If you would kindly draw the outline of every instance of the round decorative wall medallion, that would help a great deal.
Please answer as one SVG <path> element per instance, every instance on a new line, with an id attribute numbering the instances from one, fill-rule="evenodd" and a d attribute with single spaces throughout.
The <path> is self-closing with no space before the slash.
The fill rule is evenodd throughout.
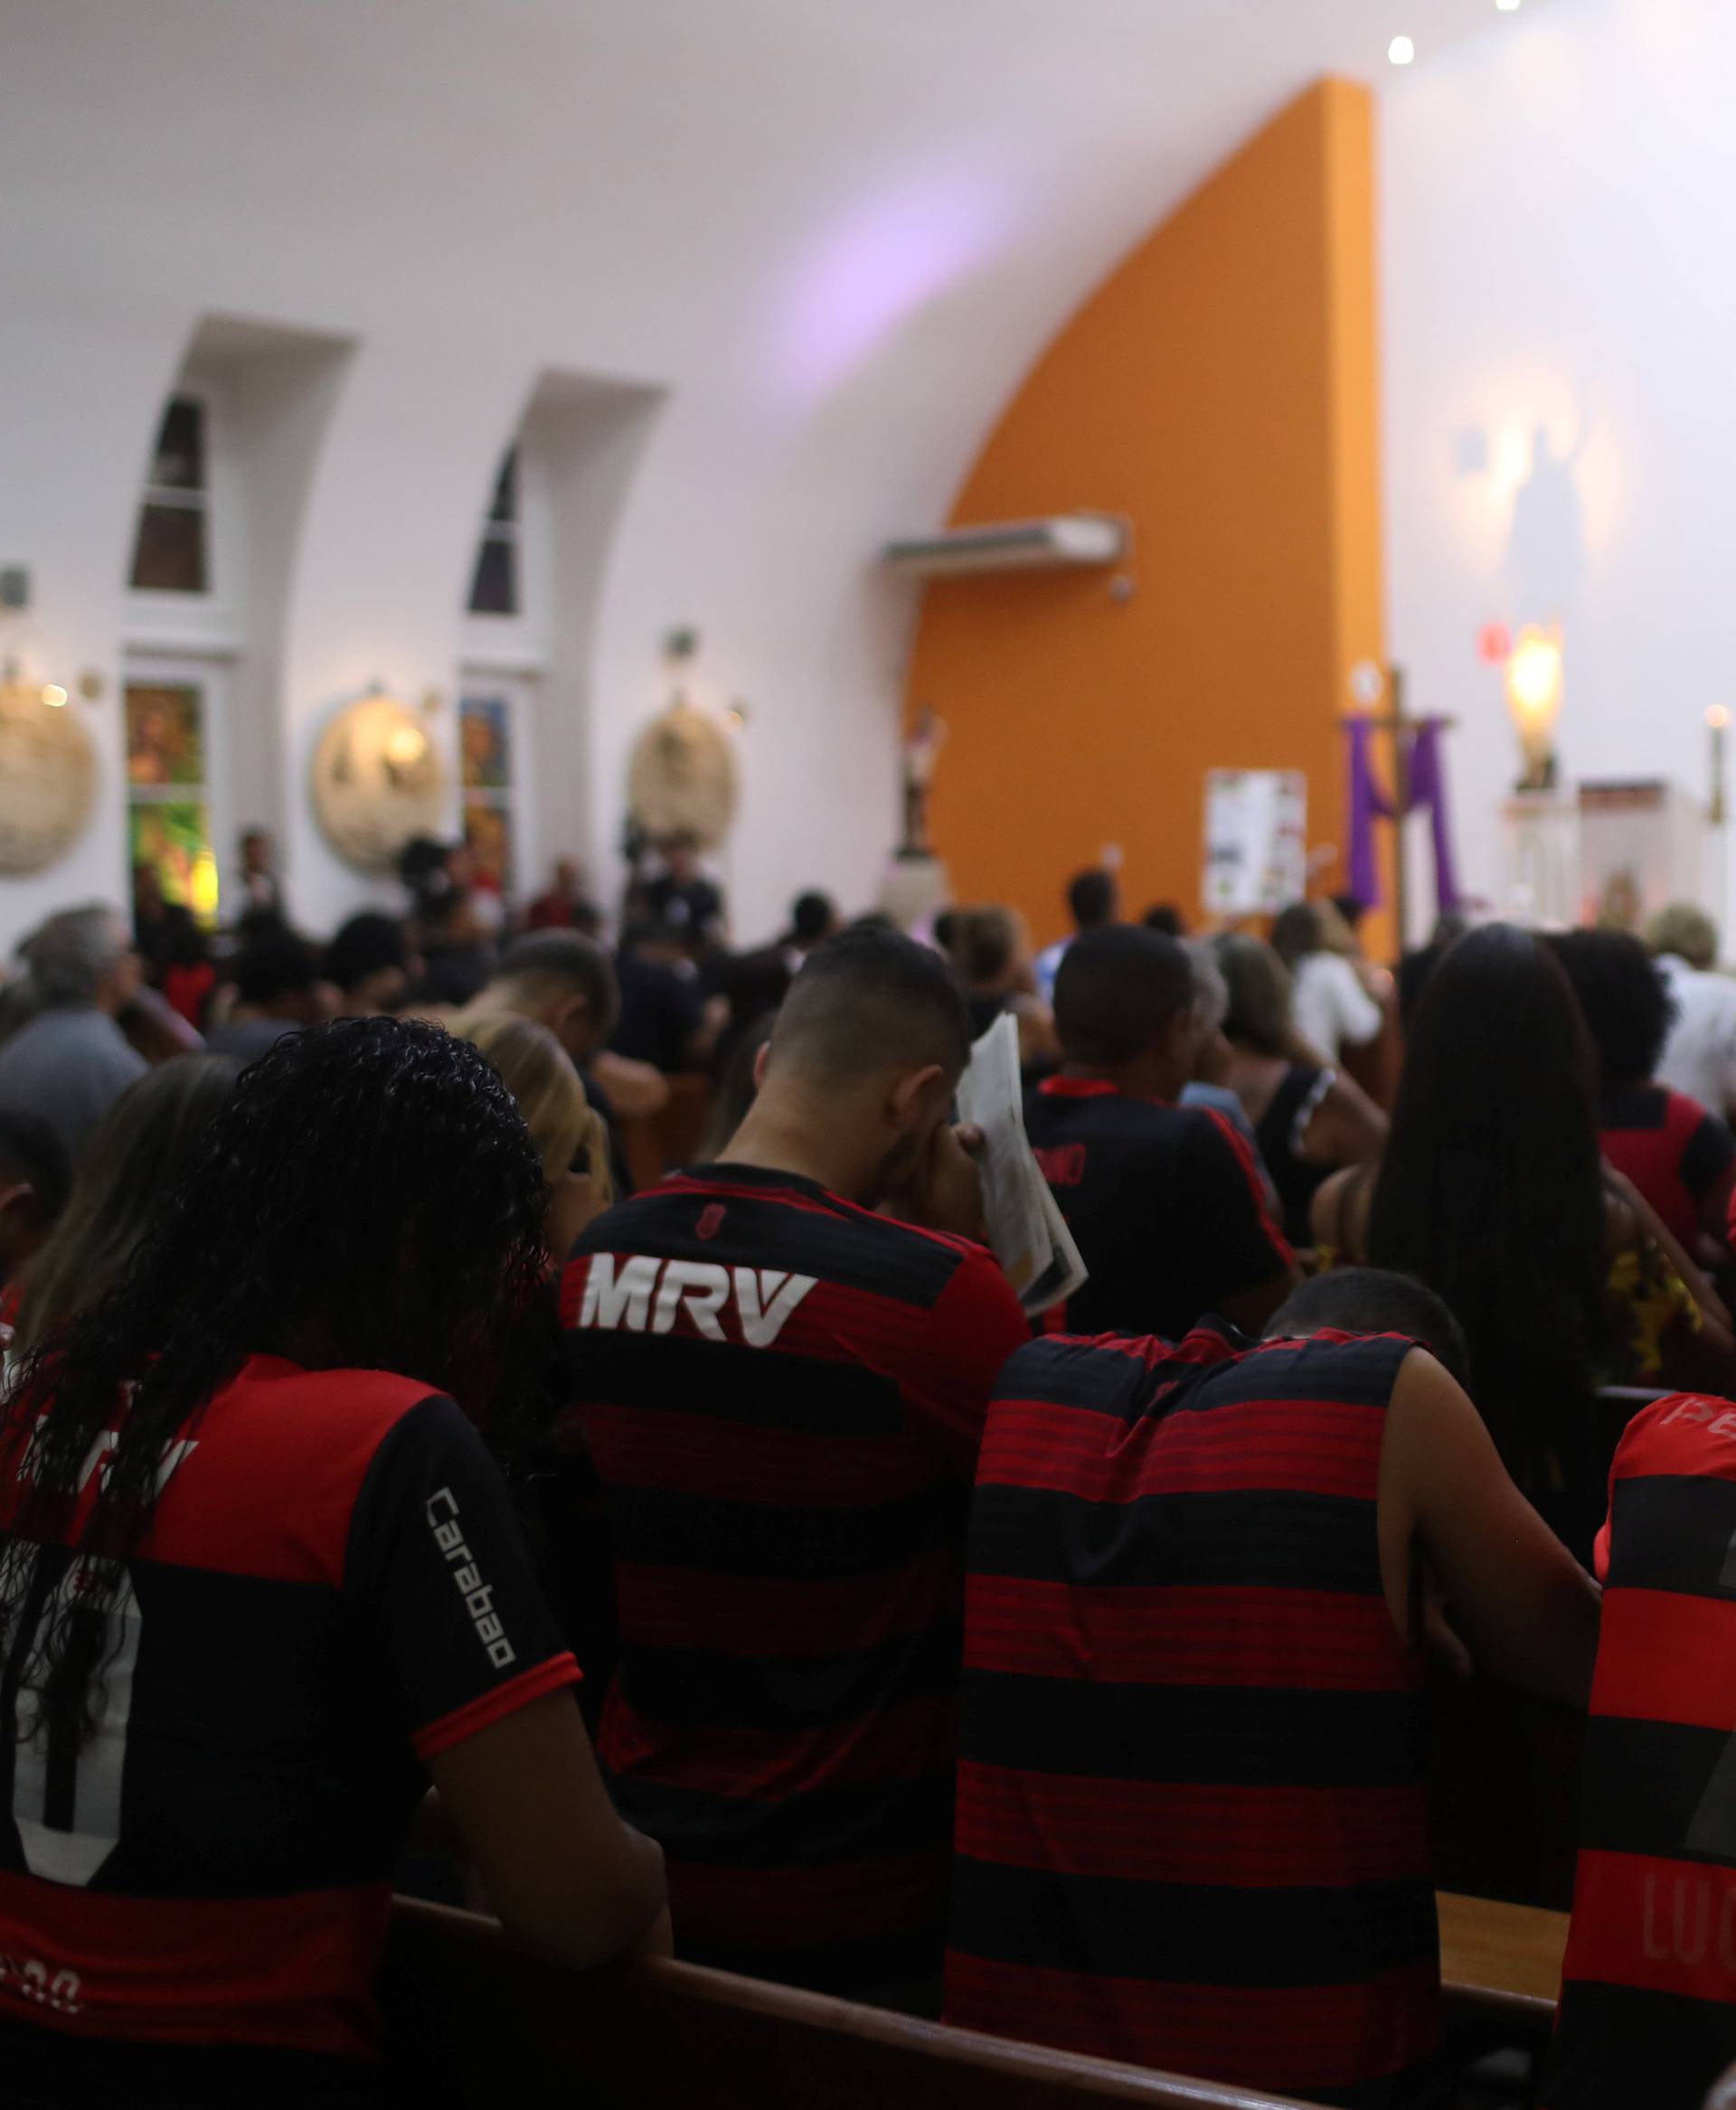
<path id="1" fill-rule="evenodd" d="M 85 831 L 93 807 L 97 769 L 95 750 L 79 712 L 68 703 L 64 689 L 0 683 L 0 873 L 17 876 L 45 870 L 64 856 Z"/>
<path id="2" fill-rule="evenodd" d="M 332 848 L 351 865 L 366 871 L 391 871 L 404 845 L 419 835 L 439 835 L 448 822 L 444 768 L 422 716 L 398 699 L 377 693 L 341 709 L 321 733 L 312 765 L 311 793 L 316 818 Z"/>

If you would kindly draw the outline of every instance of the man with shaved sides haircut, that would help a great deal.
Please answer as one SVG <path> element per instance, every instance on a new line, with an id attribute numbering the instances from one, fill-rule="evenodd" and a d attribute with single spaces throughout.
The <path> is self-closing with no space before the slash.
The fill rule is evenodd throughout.
<path id="1" fill-rule="evenodd" d="M 693 1960 L 858 1997 L 937 2003 L 950 1838 L 965 1512 L 988 1399 L 1000 1367 L 1029 1334 L 1014 1294 L 982 1244 L 980 1181 L 948 1116 L 968 1050 L 963 1000 L 939 956 L 893 932 L 857 928 L 816 949 L 796 980 L 760 1061 L 760 1092 L 721 1161 L 680 1173 L 601 1217 L 578 1242 L 561 1292 L 578 1416 L 605 1487 L 622 1649 L 598 1747 L 619 1807 L 665 1847 L 679 1953 Z"/>
<path id="2" fill-rule="evenodd" d="M 1055 1016 L 1064 1062 L 1026 1101 L 1026 1127 L 1040 1163 L 1090 1270 L 1090 1279 L 1055 1320 L 1055 1329 L 1081 1333 L 1122 1332 L 1179 1340 L 1208 1312 L 1255 1333 L 1287 1298 L 1297 1279 L 1290 1250 L 1269 1216 L 1260 1172 L 1243 1138 L 1216 1112 L 1175 1104 L 1191 1074 L 1203 1023 L 1192 963 L 1180 942 L 1143 927 L 1122 926 L 1083 933 L 1067 950 L 1055 980 Z"/>

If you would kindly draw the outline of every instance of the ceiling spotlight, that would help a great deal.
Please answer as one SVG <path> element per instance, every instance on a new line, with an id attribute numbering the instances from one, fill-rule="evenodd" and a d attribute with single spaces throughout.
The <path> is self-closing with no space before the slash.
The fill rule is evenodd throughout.
<path id="1" fill-rule="evenodd" d="M 1517 11 L 1521 5 L 1521 0 L 1495 0 L 1495 5 L 1498 11 L 1505 12 L 1513 12 Z"/>
<path id="2" fill-rule="evenodd" d="M 1394 66 L 1405 66 L 1412 62 L 1416 54 L 1416 48 L 1413 41 L 1410 36 L 1401 34 L 1393 38 L 1389 46 L 1388 58 Z"/>

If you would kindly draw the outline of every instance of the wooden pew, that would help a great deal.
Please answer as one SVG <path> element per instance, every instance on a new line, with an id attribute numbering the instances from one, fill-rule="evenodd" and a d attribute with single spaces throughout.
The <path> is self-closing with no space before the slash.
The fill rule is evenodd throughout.
<path id="1" fill-rule="evenodd" d="M 1295 2110 L 1288 2099 L 1010 2042 L 680 1963 L 656 1962 L 580 1974 L 542 1964 L 508 1946 L 492 1920 L 401 1898 L 394 1906 L 385 1995 L 397 2058 L 410 2068 L 418 2105 L 463 2105 L 465 2110 L 569 2105 L 581 2110 L 1092 2110 L 1110 2104 L 1167 2110 Z"/>
<path id="2" fill-rule="evenodd" d="M 515 1952 L 490 1919 L 401 1898 L 394 1908 L 386 2000 L 401 2056 L 413 2063 L 418 2103 L 469 2106 L 572 2103 L 588 2110 L 654 2110 L 701 2103 L 716 2110 L 1085 2110 L 1111 2103 L 1154 2110 L 1269 2110 L 1285 2098 L 1018 2044 L 677 1963 L 638 1964 L 590 1975 L 565 1972 Z M 1548 2039 L 1565 1935 L 1564 1916 L 1443 1895 L 1440 1916 L 1449 2039 L 1467 2057 L 1499 2044 L 1538 2053 Z"/>

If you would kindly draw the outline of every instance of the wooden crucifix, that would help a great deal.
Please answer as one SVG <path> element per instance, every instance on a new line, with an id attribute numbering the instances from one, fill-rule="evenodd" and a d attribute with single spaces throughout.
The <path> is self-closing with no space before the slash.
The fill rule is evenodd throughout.
<path id="1" fill-rule="evenodd" d="M 1391 734 L 1394 907 L 1398 950 L 1402 953 L 1409 940 L 1408 905 L 1409 890 L 1402 824 L 1411 807 L 1413 745 L 1417 733 L 1430 723 L 1449 730 L 1456 721 L 1437 715 L 1411 716 L 1405 705 L 1406 675 L 1402 667 L 1392 664 L 1382 669 L 1370 661 L 1356 668 L 1351 689 L 1360 703 L 1366 696 L 1369 707 L 1356 710 L 1342 721 L 1347 725 L 1359 722 Z"/>

